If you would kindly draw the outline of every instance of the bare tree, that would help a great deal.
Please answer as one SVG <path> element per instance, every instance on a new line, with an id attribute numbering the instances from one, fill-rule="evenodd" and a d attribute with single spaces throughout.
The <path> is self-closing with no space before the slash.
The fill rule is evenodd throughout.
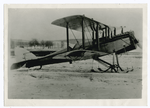
<path id="1" fill-rule="evenodd" d="M 51 48 L 49 47 L 53 46 L 53 42 L 51 41 L 46 41 L 45 44 L 46 47 Z"/>
<path id="2" fill-rule="evenodd" d="M 32 46 L 30 47 L 34 46 L 35 49 L 35 46 L 39 45 L 39 43 L 37 39 L 31 39 L 33 40 L 29 41 L 29 46 Z"/>
<path id="3" fill-rule="evenodd" d="M 40 44 L 43 48 L 44 50 L 45 42 L 43 39 L 40 43 Z"/>

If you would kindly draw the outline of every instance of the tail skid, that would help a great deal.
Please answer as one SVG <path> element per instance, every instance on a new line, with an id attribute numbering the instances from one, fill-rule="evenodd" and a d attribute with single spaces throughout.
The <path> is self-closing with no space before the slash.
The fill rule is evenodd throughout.
<path id="1" fill-rule="evenodd" d="M 11 70 L 15 69 L 19 69 L 20 68 L 24 65 L 25 65 L 27 61 L 21 61 L 23 62 L 18 62 L 13 64 L 12 63 Z"/>

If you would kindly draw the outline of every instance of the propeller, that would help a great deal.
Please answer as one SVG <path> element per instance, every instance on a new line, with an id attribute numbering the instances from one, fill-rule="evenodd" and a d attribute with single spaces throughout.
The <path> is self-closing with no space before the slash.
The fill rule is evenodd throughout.
<path id="1" fill-rule="evenodd" d="M 142 45 L 139 41 L 138 39 L 137 41 L 137 46 L 142 49 Z"/>
<path id="2" fill-rule="evenodd" d="M 138 37 L 135 37 L 134 31 L 131 31 L 130 33 L 131 37 L 132 35 L 133 41 L 138 47 L 142 49 L 142 45 L 140 41 L 138 41 L 140 40 L 136 38 Z"/>
<path id="3" fill-rule="evenodd" d="M 140 48 L 142 49 L 142 45 L 139 40 L 140 39 L 135 38 L 134 34 L 131 36 L 133 36 L 133 40 L 136 45 Z"/>

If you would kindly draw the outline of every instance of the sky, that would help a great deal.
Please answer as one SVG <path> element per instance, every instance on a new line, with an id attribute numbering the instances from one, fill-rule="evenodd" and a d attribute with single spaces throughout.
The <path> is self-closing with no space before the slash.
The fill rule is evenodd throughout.
<path id="1" fill-rule="evenodd" d="M 66 29 L 62 27 L 56 26 L 51 24 L 54 20 L 73 15 L 84 15 L 87 17 L 92 18 L 95 20 L 110 26 L 120 27 L 121 26 L 126 26 L 125 30 L 123 31 L 132 30 L 135 32 L 135 36 L 141 41 L 142 41 L 142 14 L 142 9 L 138 8 L 86 8 L 83 9 L 79 8 L 70 9 L 60 8 L 45 9 L 37 8 L 10 8 L 8 11 L 8 36 L 13 39 L 31 40 L 31 39 L 35 38 L 39 40 L 62 40 L 66 39 Z M 81 38 L 81 36 L 79 32 L 73 31 L 76 36 L 76 38 Z M 70 38 L 74 38 L 73 35 L 70 35 Z"/>

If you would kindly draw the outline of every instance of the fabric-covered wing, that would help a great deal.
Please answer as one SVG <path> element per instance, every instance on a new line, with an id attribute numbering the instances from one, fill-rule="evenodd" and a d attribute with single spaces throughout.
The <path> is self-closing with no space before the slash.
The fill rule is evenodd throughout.
<path id="1" fill-rule="evenodd" d="M 97 24 L 99 24 L 99 30 L 101 30 L 109 26 L 106 25 L 101 23 L 89 18 L 84 16 L 85 15 L 73 15 L 75 16 L 70 16 L 59 19 L 52 22 L 52 24 L 63 27 L 66 27 L 67 26 L 67 22 L 68 23 L 69 28 L 74 30 L 81 31 L 82 31 L 82 19 L 84 21 L 83 25 L 84 29 L 84 31 L 89 31 L 87 32 L 91 31 L 90 32 L 94 30 L 92 29 L 95 29 Z"/>
<path id="2" fill-rule="evenodd" d="M 71 51 L 66 54 L 66 56 L 70 58 L 75 61 L 77 60 L 81 60 L 92 59 L 96 56 L 99 57 L 104 56 L 110 54 L 108 53 L 103 52 L 88 50 L 73 50 L 75 51 Z"/>

